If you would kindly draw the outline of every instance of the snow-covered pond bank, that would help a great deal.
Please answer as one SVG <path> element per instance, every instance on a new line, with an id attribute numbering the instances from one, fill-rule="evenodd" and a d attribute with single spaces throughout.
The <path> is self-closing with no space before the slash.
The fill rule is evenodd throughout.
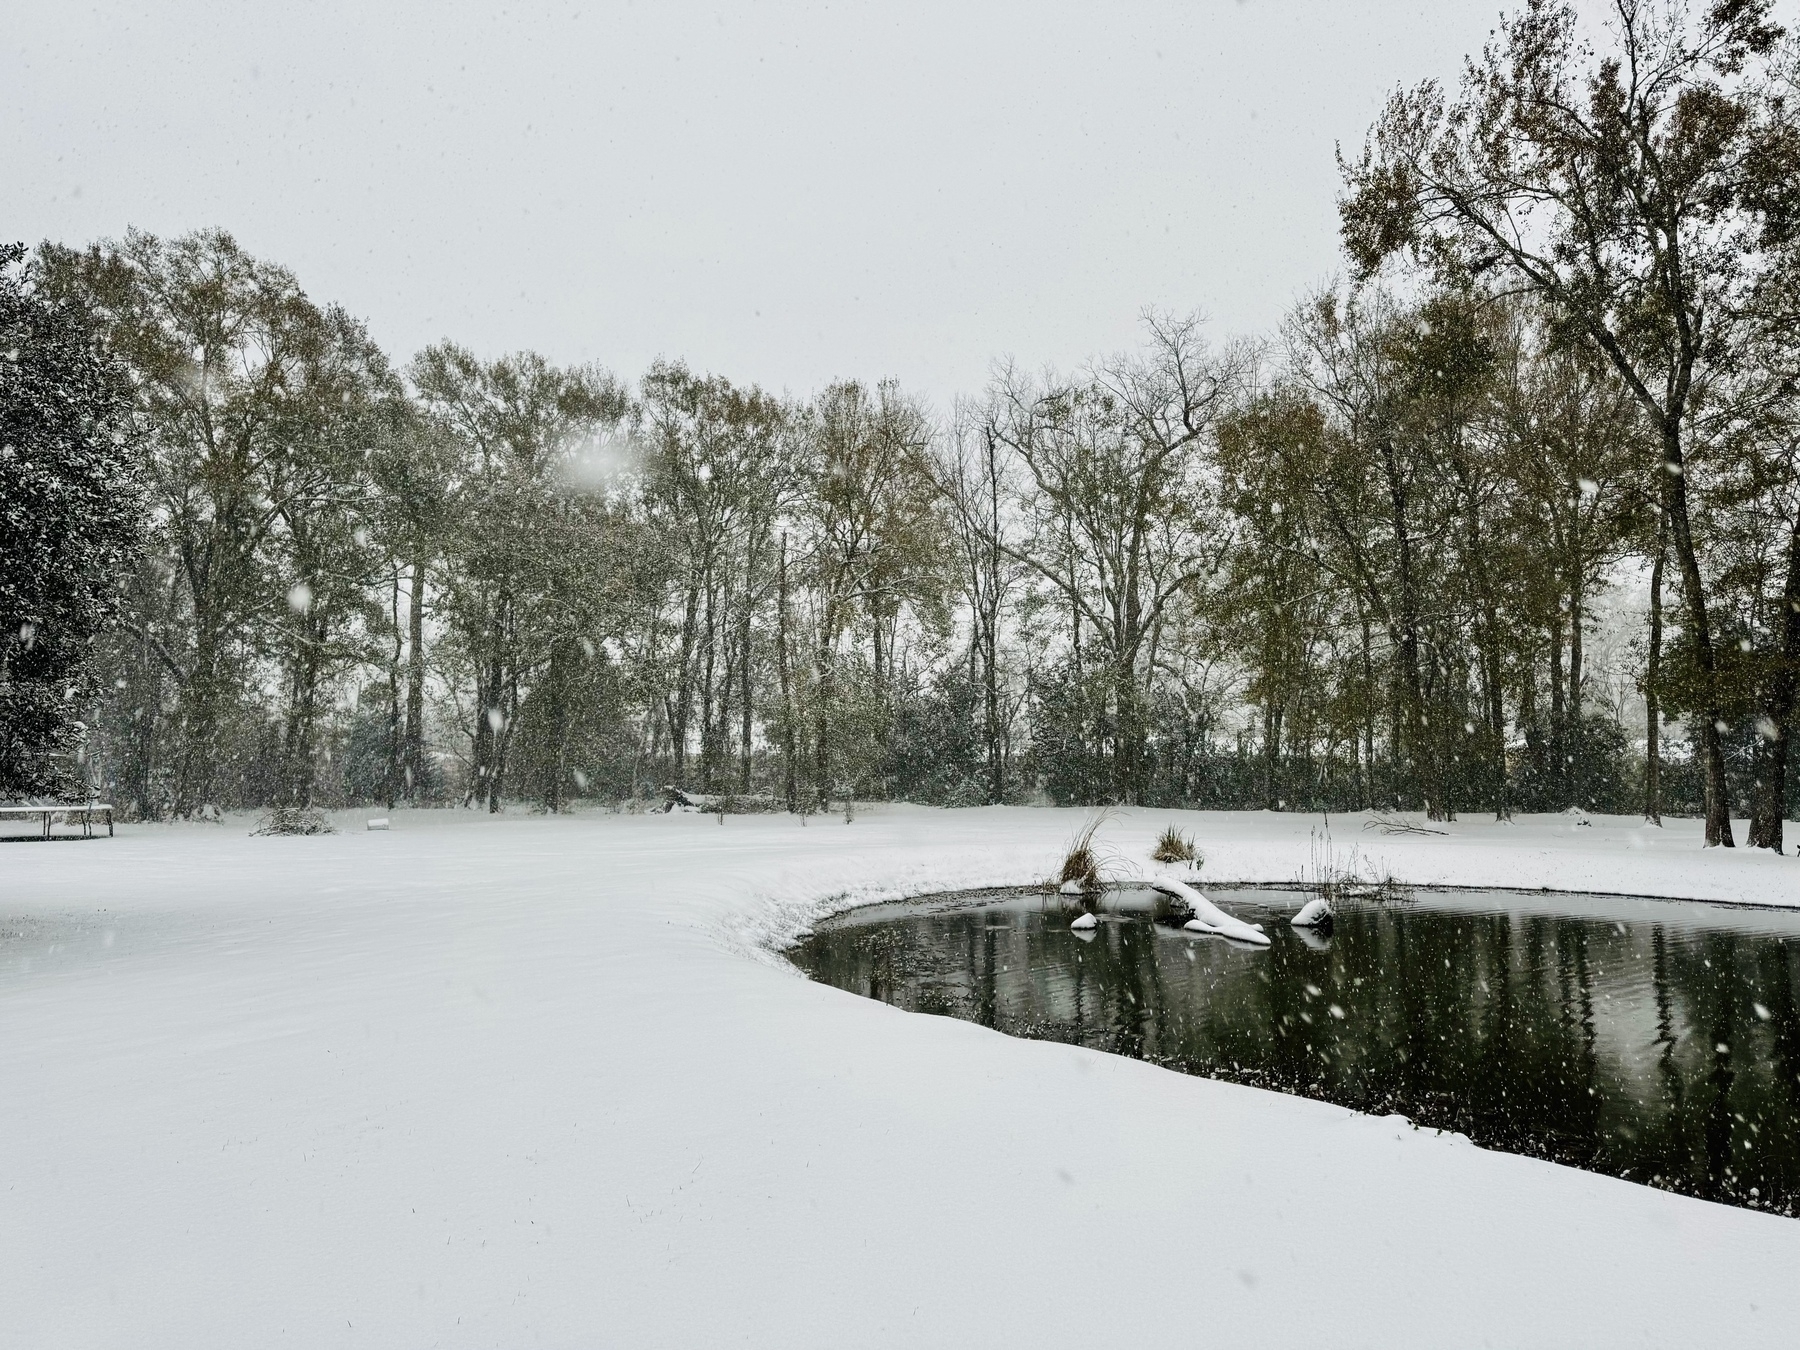
<path id="1" fill-rule="evenodd" d="M 40 1346 L 441 1345 L 1082 1345 L 1161 1335 L 1245 1345 L 1786 1345 L 1800 1311 L 1800 1224 L 1473 1147 L 1337 1107 L 1205 1080 L 1077 1047 L 1012 1039 L 951 1019 L 918 1017 L 799 978 L 769 947 L 847 902 L 1035 880 L 1049 870 L 1083 813 L 890 809 L 838 820 L 700 816 L 537 818 L 399 812 L 390 833 L 252 840 L 246 826 L 125 827 L 115 841 L 1 847 L 0 954 L 0 1168 L 0 1343 Z M 1386 838 L 1334 817 L 1334 838 L 1406 882 L 1624 891 L 1758 903 L 1800 902 L 1800 861 L 1702 852 L 1691 822 L 1657 833 L 1623 821 L 1460 822 L 1445 836 Z M 1136 812 L 1106 827 L 1101 845 L 1138 862 L 1170 820 L 1195 833 L 1212 878 L 1290 881 L 1307 867 L 1317 818 Z"/>
<path id="2" fill-rule="evenodd" d="M 1482 1146 L 1546 1158 L 1691 1194 L 1794 1216 L 1800 1195 L 1800 911 L 1679 901 L 1525 892 L 1413 890 L 1405 900 L 1341 902 L 1329 932 L 1290 926 L 1310 892 L 1215 887 L 1210 895 L 1233 915 L 1262 925 L 1273 944 L 1256 948 L 1185 931 L 1146 888 L 1109 893 L 1097 928 L 1073 931 L 1065 902 L 1042 892 L 861 907 L 817 926 L 790 954 L 815 979 L 913 1011 L 946 1014 L 1017 1035 L 1087 1046 L 1214 1078 L 1264 1086 L 1468 1135 Z"/>

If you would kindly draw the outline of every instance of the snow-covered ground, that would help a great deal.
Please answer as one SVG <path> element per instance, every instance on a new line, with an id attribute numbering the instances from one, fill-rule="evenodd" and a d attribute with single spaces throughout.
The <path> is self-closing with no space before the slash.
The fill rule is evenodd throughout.
<path id="1" fill-rule="evenodd" d="M 1800 1224 L 1473 1147 L 1392 1121 L 897 1010 L 801 979 L 765 946 L 848 901 L 1035 879 L 1049 872 L 1082 812 L 884 808 L 843 819 L 397 814 L 392 832 L 284 839 L 247 838 L 246 825 L 123 828 L 113 841 L 0 847 L 0 1346 L 950 1346 L 1792 1346 L 1800 1322 Z M 1338 860 L 1356 846 L 1366 871 L 1410 881 L 1633 892 L 1779 904 L 1800 903 L 1800 859 L 1700 850 L 1697 824 L 1536 818 L 1503 827 L 1472 817 L 1443 836 L 1383 838 L 1350 817 L 1331 820 Z M 1131 812 L 1104 827 L 1101 845 L 1138 864 L 1166 822 L 1194 832 L 1213 880 L 1292 880 L 1316 860 L 1318 817 Z"/>

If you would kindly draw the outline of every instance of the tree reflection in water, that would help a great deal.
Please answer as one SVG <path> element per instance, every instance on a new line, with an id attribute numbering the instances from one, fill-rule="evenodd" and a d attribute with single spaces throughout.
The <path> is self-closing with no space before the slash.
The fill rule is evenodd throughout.
<path id="1" fill-rule="evenodd" d="M 1124 896 L 1094 934 L 1075 934 L 1042 897 L 1021 895 L 977 904 L 861 910 L 824 924 L 790 955 L 814 978 L 916 1011 L 956 1015 L 1016 1035 L 1069 1041 L 1190 1072 L 1311 1096 L 1466 1134 L 1478 1142 L 1732 1203 L 1793 1214 L 1800 1203 L 1800 1028 L 1794 990 L 1800 971 L 1800 915 L 1605 897 L 1426 892 L 1410 903 L 1356 906 L 1340 914 L 1329 942 L 1286 926 L 1303 895 L 1240 891 L 1225 897 L 1244 917 L 1267 924 L 1274 946 L 1251 951 L 1151 922 L 1148 896 Z"/>

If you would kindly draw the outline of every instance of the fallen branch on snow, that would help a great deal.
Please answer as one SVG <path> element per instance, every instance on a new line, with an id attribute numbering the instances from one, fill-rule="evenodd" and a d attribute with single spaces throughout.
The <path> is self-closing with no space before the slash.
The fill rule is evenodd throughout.
<path id="1" fill-rule="evenodd" d="M 1430 827 L 1395 816 L 1374 812 L 1369 820 L 1362 827 L 1366 830 L 1378 827 L 1384 835 L 1446 835 L 1446 831 Z"/>

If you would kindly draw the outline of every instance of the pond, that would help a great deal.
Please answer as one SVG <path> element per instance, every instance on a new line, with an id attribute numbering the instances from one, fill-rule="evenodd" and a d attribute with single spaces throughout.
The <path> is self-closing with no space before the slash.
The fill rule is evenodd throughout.
<path id="1" fill-rule="evenodd" d="M 1059 899 L 1032 892 L 861 908 L 822 923 L 788 954 L 810 977 L 917 1012 L 959 1016 L 1014 1035 L 1072 1042 L 1189 1072 L 1304 1095 L 1467 1135 L 1476 1142 L 1720 1201 L 1794 1216 L 1800 1201 L 1800 913 L 1605 896 L 1432 891 L 1341 906 L 1329 937 L 1291 928 L 1286 921 L 1310 897 L 1297 891 L 1209 889 L 1227 910 L 1266 927 L 1273 946 L 1257 949 L 1186 932 L 1157 918 L 1159 901 L 1150 891 L 1109 893 L 1097 930 L 1074 933 Z"/>

